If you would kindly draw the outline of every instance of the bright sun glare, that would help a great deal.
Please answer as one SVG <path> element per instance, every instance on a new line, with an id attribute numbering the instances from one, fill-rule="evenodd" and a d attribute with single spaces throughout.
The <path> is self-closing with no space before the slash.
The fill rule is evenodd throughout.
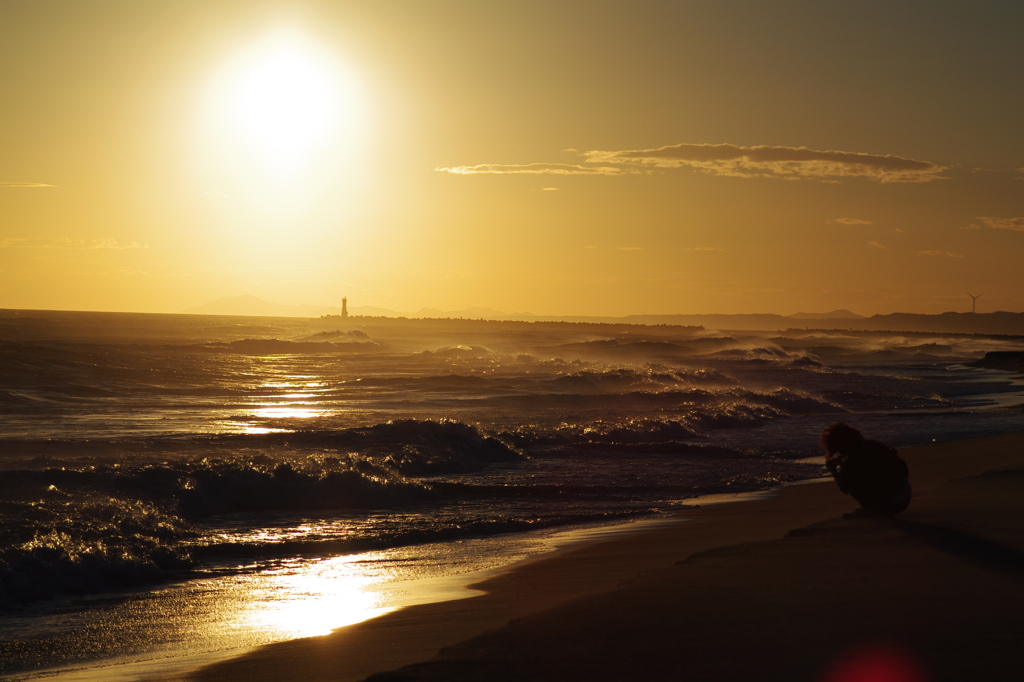
<path id="1" fill-rule="evenodd" d="M 333 133 L 332 124 L 339 116 L 339 92 L 326 70 L 308 56 L 290 46 L 281 46 L 253 62 L 239 78 L 234 95 L 235 114 L 244 131 L 255 144 L 264 146 L 273 153 L 284 156 L 296 155 Z"/>
<path id="2" fill-rule="evenodd" d="M 348 143 L 363 134 L 362 96 L 356 80 L 334 54 L 298 32 L 282 31 L 235 54 L 220 72 L 213 87 L 214 109 L 219 129 L 224 132 L 223 143 L 230 140 L 231 154 L 240 159 L 254 156 L 263 161 L 264 170 L 291 172 L 300 170 L 314 157 Z"/>
<path id="3" fill-rule="evenodd" d="M 384 577 L 373 574 L 366 569 L 368 554 L 337 557 L 320 561 L 286 561 L 280 568 L 268 570 L 250 578 L 248 594 L 240 611 L 234 614 L 235 626 L 270 633 L 275 639 L 318 636 L 327 634 L 333 629 L 368 619 L 393 609 L 383 593 L 368 589 Z"/>

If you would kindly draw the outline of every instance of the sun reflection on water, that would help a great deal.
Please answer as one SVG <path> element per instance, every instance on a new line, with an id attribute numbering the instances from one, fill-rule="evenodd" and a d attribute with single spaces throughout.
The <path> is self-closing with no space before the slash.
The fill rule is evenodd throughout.
<path id="1" fill-rule="evenodd" d="M 256 387 L 253 397 L 257 400 L 251 413 L 252 417 L 264 419 L 309 419 L 324 416 L 323 403 L 317 400 L 326 389 L 326 383 L 321 381 L 313 381 L 314 377 L 306 375 L 294 375 L 271 381 L 263 381 Z"/>
<path id="2" fill-rule="evenodd" d="M 261 574 L 261 580 L 253 586 L 233 627 L 241 629 L 262 631 L 276 638 L 286 639 L 324 635 L 339 627 L 359 622 L 393 610 L 394 606 L 387 605 L 383 594 L 367 589 L 382 580 L 382 575 L 369 575 L 361 565 L 366 555 L 351 555 L 310 562 L 306 560 L 296 560 Z"/>

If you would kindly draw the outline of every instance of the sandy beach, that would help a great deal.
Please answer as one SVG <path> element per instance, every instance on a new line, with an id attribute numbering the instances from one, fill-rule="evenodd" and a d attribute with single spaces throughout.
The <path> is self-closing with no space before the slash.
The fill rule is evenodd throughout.
<path id="1" fill-rule="evenodd" d="M 886 665 L 894 680 L 1018 679 L 1024 660 L 1019 643 L 1024 640 L 1024 515 L 1020 514 L 1024 480 L 1024 432 L 904 449 L 916 495 L 910 508 L 893 521 L 853 513 L 857 506 L 828 480 L 787 487 L 774 497 L 686 510 L 683 521 L 560 551 L 516 567 L 475 586 L 485 593 L 472 598 L 411 607 L 319 637 L 273 644 L 191 673 L 188 680 L 523 680 L 741 679 L 846 680 L 851 672 Z"/>

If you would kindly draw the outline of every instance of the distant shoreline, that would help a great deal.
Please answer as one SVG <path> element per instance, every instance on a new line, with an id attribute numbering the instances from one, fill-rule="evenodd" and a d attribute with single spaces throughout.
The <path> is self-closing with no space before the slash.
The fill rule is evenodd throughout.
<path id="1" fill-rule="evenodd" d="M 676 331 L 689 329 L 696 333 L 706 330 L 791 333 L 840 332 L 863 334 L 878 332 L 921 335 L 973 335 L 1004 338 L 1024 338 L 1024 313 L 945 313 L 937 315 L 924 315 L 897 313 L 858 319 L 836 318 L 817 319 L 813 318 L 800 319 L 770 314 L 743 315 L 636 315 L 623 317 L 535 316 L 530 319 L 491 319 L 476 317 L 412 317 L 350 314 L 346 319 L 336 315 L 306 317 L 300 316 L 209 313 L 158 313 L 13 309 L 0 309 L 0 339 L 11 340 L 24 337 L 18 333 L 19 329 L 47 317 L 58 317 L 66 320 L 79 317 L 83 323 L 106 318 L 101 327 L 120 321 L 125 323 L 157 318 L 177 317 L 184 326 L 205 326 L 218 319 L 237 325 L 246 322 L 257 326 L 262 320 L 275 320 L 309 328 L 325 324 L 373 325 L 392 326 L 397 324 L 506 325 L 535 329 L 551 325 L 569 325 L 578 331 L 581 325 L 593 325 L 598 330 L 672 328 Z"/>

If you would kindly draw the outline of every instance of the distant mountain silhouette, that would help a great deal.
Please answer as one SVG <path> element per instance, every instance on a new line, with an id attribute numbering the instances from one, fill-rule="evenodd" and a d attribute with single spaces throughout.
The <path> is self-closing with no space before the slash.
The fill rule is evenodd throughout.
<path id="1" fill-rule="evenodd" d="M 251 295 L 240 296 L 220 299 L 182 311 L 187 314 L 228 315 L 283 317 L 317 317 L 328 314 L 341 314 L 341 308 L 337 307 L 306 305 L 292 305 L 272 303 Z"/>
<path id="2" fill-rule="evenodd" d="M 801 312 L 786 316 L 795 319 L 863 319 L 867 316 L 862 316 L 845 309 L 838 309 L 827 313 L 811 313 Z"/>

